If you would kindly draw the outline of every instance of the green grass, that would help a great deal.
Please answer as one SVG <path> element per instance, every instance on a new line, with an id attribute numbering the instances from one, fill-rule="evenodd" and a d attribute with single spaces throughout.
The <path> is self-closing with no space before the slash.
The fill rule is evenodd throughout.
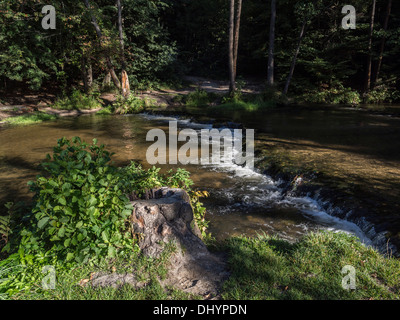
<path id="1" fill-rule="evenodd" d="M 115 113 L 113 112 L 115 112 L 113 107 L 112 106 L 108 106 L 96 112 L 96 115 L 110 115 Z"/>
<path id="2" fill-rule="evenodd" d="M 19 116 L 7 118 L 6 117 L 5 122 L 10 124 L 17 125 L 26 125 L 35 123 L 39 123 L 45 121 L 52 120 L 56 120 L 58 116 L 49 114 L 42 112 L 33 112 L 35 113 L 30 113 Z"/>
<path id="3" fill-rule="evenodd" d="M 234 238 L 228 241 L 225 248 L 229 253 L 229 262 L 232 274 L 229 280 L 224 284 L 223 293 L 223 299 L 229 299 L 306 300 L 315 299 L 319 300 L 400 299 L 400 260 L 393 258 L 386 258 L 375 251 L 361 244 L 356 238 L 343 233 L 325 232 L 327 233 L 311 233 L 295 244 L 269 236 L 261 236 L 257 238 Z M 356 271 L 356 290 L 345 290 L 342 286 L 342 269 L 346 264 L 354 267 Z"/>
<path id="4" fill-rule="evenodd" d="M 213 93 L 205 92 L 207 91 L 203 90 L 196 89 L 195 91 L 191 92 L 184 97 L 185 105 L 188 107 L 201 107 L 209 105 L 211 102 L 217 98 L 217 95 Z"/>
<path id="5" fill-rule="evenodd" d="M 281 239 L 265 235 L 253 238 L 241 237 L 232 238 L 219 245 L 219 249 L 228 252 L 231 277 L 223 284 L 222 298 L 228 300 L 360 300 L 368 299 L 381 300 L 400 300 L 400 262 L 397 258 L 386 257 L 369 247 L 364 246 L 354 237 L 343 233 L 323 232 L 321 233 L 310 233 L 296 243 L 290 243 Z M 128 261 L 120 259 L 103 260 L 100 264 L 88 264 L 77 265 L 71 269 L 56 269 L 56 288 L 52 290 L 42 290 L 39 282 L 34 286 L 13 295 L 12 299 L 37 300 L 172 300 L 201 299 L 201 297 L 191 295 L 171 287 L 162 287 L 159 280 L 165 278 L 167 271 L 166 262 L 174 247 L 170 245 L 163 256 L 158 259 L 147 258 L 140 254 Z M 146 285 L 138 290 L 128 284 L 117 288 L 95 288 L 89 285 L 79 285 L 80 281 L 89 278 L 93 272 L 110 272 L 133 273 Z M 342 287 L 342 279 L 347 274 L 342 274 L 342 268 L 348 264 L 355 268 L 356 288 L 347 290 Z M 24 279 L 35 277 L 34 273 L 42 276 L 39 268 L 28 268 L 29 272 L 24 272 Z M 7 273 L 0 273 L 2 279 L 7 278 Z"/>
<path id="6" fill-rule="evenodd" d="M 274 107 L 276 104 L 275 100 L 270 100 L 266 99 L 261 95 L 246 95 L 248 96 L 229 98 L 224 98 L 221 104 L 216 105 L 209 108 L 209 111 L 213 113 L 223 113 L 244 112 L 248 113 L 257 112 Z"/>
<path id="7" fill-rule="evenodd" d="M 167 271 L 166 266 L 166 262 L 169 258 L 175 247 L 170 243 L 159 258 L 151 258 L 138 254 L 126 260 L 122 258 L 108 259 L 104 259 L 100 262 L 96 263 L 92 263 L 78 264 L 68 268 L 61 262 L 55 266 L 56 274 L 56 281 L 55 288 L 47 290 L 43 289 L 40 281 L 44 276 L 41 272 L 42 266 L 20 266 L 9 264 L 0 268 L 4 284 L 7 286 L 8 278 L 13 278 L 17 272 L 23 274 L 23 282 L 27 282 L 34 278 L 34 286 L 25 286 L 21 285 L 19 291 L 12 294 L 11 299 L 16 300 L 165 300 L 169 299 L 176 300 L 199 299 L 199 297 L 189 294 L 171 287 L 162 287 L 159 281 L 165 279 Z M 110 274 L 114 272 L 120 274 L 133 273 L 138 280 L 144 285 L 139 289 L 127 284 L 116 287 L 93 287 L 88 280 L 96 273 L 105 274 Z M 7 299 L 7 294 L 1 292 L 0 299 Z"/>

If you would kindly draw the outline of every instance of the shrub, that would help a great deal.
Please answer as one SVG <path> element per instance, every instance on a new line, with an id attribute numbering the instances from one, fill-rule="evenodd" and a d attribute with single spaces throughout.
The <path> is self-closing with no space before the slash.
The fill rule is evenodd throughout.
<path id="1" fill-rule="evenodd" d="M 78 262 L 84 262 L 95 256 L 114 257 L 118 250 L 131 251 L 134 247 L 129 229 L 124 222 L 131 212 L 127 206 L 128 200 L 123 191 L 123 183 L 121 182 L 118 168 L 109 164 L 112 154 L 104 150 L 104 145 L 98 146 L 96 139 L 90 147 L 79 138 L 75 137 L 70 141 L 64 138 L 59 139 L 54 151 L 53 159 L 47 154 L 47 161 L 42 164 L 43 169 L 48 173 L 47 177 L 39 176 L 35 182 L 30 182 L 31 191 L 35 192 L 34 200 L 35 205 L 32 211 L 33 217 L 31 230 L 22 230 L 21 248 L 27 253 L 40 251 L 51 252 L 68 261 L 73 259 Z"/>
<path id="2" fill-rule="evenodd" d="M 56 109 L 69 110 L 77 109 L 78 110 L 93 109 L 100 108 L 101 104 L 97 95 L 88 95 L 77 90 L 73 90 L 69 97 L 60 98 L 56 101 L 52 107 Z"/>
<path id="3" fill-rule="evenodd" d="M 143 112 L 147 105 L 146 100 L 142 99 L 138 97 L 133 94 L 131 94 L 126 98 L 121 95 L 118 95 L 116 100 L 114 104 L 115 112 L 119 114 L 133 114 Z"/>
<path id="4" fill-rule="evenodd" d="M 211 94 L 209 93 L 204 90 L 198 89 L 196 89 L 196 90 L 190 93 L 186 96 L 185 102 L 186 106 L 191 107 L 197 107 L 206 106 L 210 103 L 212 102 L 213 98 L 216 98 Z"/>
<path id="5" fill-rule="evenodd" d="M 361 103 L 361 99 L 360 94 L 356 91 L 349 88 L 345 88 L 341 83 L 337 83 L 326 89 L 313 90 L 306 93 L 302 94 L 299 98 L 305 102 L 311 103 L 324 104 L 324 103 L 331 104 L 346 104 L 357 105 Z"/>

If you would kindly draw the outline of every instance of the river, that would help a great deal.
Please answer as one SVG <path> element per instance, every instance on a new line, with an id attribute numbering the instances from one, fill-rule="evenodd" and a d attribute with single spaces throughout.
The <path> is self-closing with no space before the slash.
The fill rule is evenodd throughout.
<path id="1" fill-rule="evenodd" d="M 171 168 L 183 167 L 189 171 L 197 189 L 207 190 L 211 196 L 203 201 L 207 209 L 206 217 L 210 222 L 209 230 L 218 240 L 242 234 L 252 236 L 262 233 L 278 236 L 294 242 L 307 232 L 324 229 L 348 232 L 354 234 L 367 244 L 371 244 L 371 240 L 356 224 L 333 216 L 326 211 L 317 200 L 306 196 L 297 197 L 285 194 L 279 182 L 264 174 L 234 164 L 210 165 L 160 165 L 164 171 Z M 39 173 L 37 166 L 52 149 L 58 138 L 78 136 L 89 143 L 95 137 L 110 150 L 116 153 L 112 158 L 117 165 L 125 165 L 132 161 L 140 162 L 144 167 L 149 167 L 145 157 L 147 149 L 153 142 L 146 141 L 146 133 L 153 128 L 163 129 L 167 134 L 169 121 L 178 120 L 178 128 L 209 129 L 213 125 L 193 122 L 189 120 L 143 114 L 139 115 L 113 116 L 86 115 L 78 117 L 71 117 L 28 126 L 0 127 L 0 203 L 2 210 L 6 201 L 27 200 L 31 198 L 26 184 Z M 317 153 L 322 151 L 326 159 L 320 159 L 321 163 L 328 164 L 342 153 L 342 162 L 352 154 L 356 157 L 366 157 L 371 161 L 397 161 L 393 158 L 398 151 L 390 153 L 387 147 L 395 148 L 399 140 L 389 143 L 378 143 L 379 150 L 374 153 L 380 157 L 370 157 L 368 148 L 363 149 L 363 145 L 370 147 L 371 139 L 381 140 L 382 136 L 377 135 L 377 127 L 388 130 L 382 122 L 389 123 L 390 129 L 399 124 L 399 120 L 375 115 L 373 120 L 365 112 L 355 118 L 351 111 L 330 109 L 324 111 L 319 110 L 297 111 L 292 113 L 276 112 L 270 114 L 262 119 L 246 118 L 247 127 L 252 126 L 256 129 L 256 146 L 278 141 L 284 145 L 290 143 L 302 151 L 311 149 Z M 330 155 L 326 145 L 335 146 L 335 152 Z M 371 132 L 366 131 L 362 139 L 360 135 L 365 128 L 376 130 Z M 359 150 L 352 153 L 351 148 Z"/>

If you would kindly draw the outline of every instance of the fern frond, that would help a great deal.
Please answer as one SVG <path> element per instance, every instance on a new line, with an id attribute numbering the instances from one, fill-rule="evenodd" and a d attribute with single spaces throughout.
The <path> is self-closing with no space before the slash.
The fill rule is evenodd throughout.
<path id="1" fill-rule="evenodd" d="M 0 235 L 7 237 L 9 236 L 11 230 L 10 229 L 10 216 L 0 216 Z"/>

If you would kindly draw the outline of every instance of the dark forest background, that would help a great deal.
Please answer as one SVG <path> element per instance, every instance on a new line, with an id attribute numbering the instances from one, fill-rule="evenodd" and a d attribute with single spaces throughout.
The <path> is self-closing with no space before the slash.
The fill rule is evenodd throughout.
<path id="1" fill-rule="evenodd" d="M 118 75 L 125 69 L 129 77 L 131 89 L 144 88 L 160 83 L 178 83 L 183 75 L 195 75 L 219 79 L 229 79 L 228 57 L 230 16 L 230 0 L 131 0 L 115 1 L 95 0 L 85 1 L 59 0 L 48 3 L 32 0 L 3 0 L 0 5 L 0 90 L 10 90 L 16 87 L 28 87 L 33 90 L 40 90 L 50 86 L 61 91 L 82 83 L 86 91 L 95 90 L 103 85 L 110 68 Z M 400 2 L 388 0 L 350 0 L 345 2 L 328 0 L 309 1 L 287 0 L 276 0 L 276 18 L 274 34 L 274 89 L 283 90 L 285 86 L 296 49 L 299 49 L 294 71 L 288 90 L 289 95 L 309 95 L 310 101 L 324 102 L 328 96 L 343 93 L 356 95 L 368 102 L 395 102 L 400 100 Z M 237 63 L 237 80 L 250 78 L 266 83 L 270 38 L 271 1 L 259 0 L 245 0 L 241 5 L 241 15 Z M 56 30 L 44 30 L 40 24 L 43 18 L 42 7 L 47 4 L 53 5 L 56 10 Z M 356 30 L 342 28 L 342 20 L 345 15 L 341 12 L 344 5 L 354 5 L 357 15 Z M 122 26 L 118 19 L 118 3 L 122 13 Z M 94 27 L 93 18 L 97 24 L 98 30 Z M 304 26 L 303 37 L 299 34 Z"/>

